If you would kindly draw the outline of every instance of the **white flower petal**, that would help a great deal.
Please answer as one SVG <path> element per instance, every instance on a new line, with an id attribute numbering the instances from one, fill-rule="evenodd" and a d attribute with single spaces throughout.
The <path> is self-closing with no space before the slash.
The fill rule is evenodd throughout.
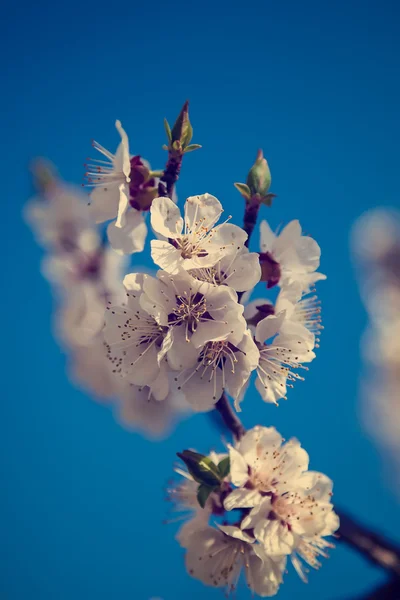
<path id="1" fill-rule="evenodd" d="M 155 232 L 169 238 L 175 239 L 181 234 L 183 227 L 183 221 L 179 209 L 169 197 L 160 197 L 154 199 L 150 208 L 151 218 L 151 226 Z"/>
<path id="2" fill-rule="evenodd" d="M 141 212 L 134 209 L 129 209 L 124 219 L 125 223 L 123 227 L 117 227 L 115 222 L 109 224 L 107 231 L 109 241 L 113 249 L 119 254 L 131 254 L 143 251 L 147 234 L 147 227 Z"/>
<path id="3" fill-rule="evenodd" d="M 205 229 L 210 230 L 218 220 L 223 211 L 222 206 L 218 199 L 207 193 L 202 195 L 189 197 L 186 201 L 184 209 L 185 221 L 189 229 L 193 230 L 197 228 L 196 224 L 201 224 Z"/>

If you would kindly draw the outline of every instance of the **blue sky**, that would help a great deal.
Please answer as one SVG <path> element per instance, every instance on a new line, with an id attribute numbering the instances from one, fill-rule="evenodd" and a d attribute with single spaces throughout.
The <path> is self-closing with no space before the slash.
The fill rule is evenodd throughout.
<path id="1" fill-rule="evenodd" d="M 273 227 L 299 217 L 305 231 L 317 239 L 322 249 L 322 270 L 329 278 L 319 286 L 325 328 L 321 347 L 304 383 L 299 383 L 279 408 L 264 405 L 254 391 L 248 395 L 242 409 L 245 425 L 275 424 L 286 437 L 297 436 L 311 455 L 311 467 L 325 472 L 335 480 L 335 501 L 367 523 L 400 540 L 400 519 L 397 501 L 387 482 L 391 474 L 361 425 L 358 383 L 360 374 L 359 339 L 366 320 L 359 298 L 348 250 L 348 235 L 354 219 L 365 210 L 377 205 L 398 206 L 398 142 L 400 135 L 399 4 L 388 0 L 337 2 L 229 2 L 121 3 L 117 4 L 22 2 L 4 7 L 0 44 L 4 65 L 1 105 L 3 145 L 3 341 L 4 390 L 0 422 L 3 492 L 0 502 L 2 548 L 0 596 L 8 600 L 127 599 L 144 600 L 156 596 L 171 600 L 223 597 L 185 575 L 181 551 L 174 539 L 175 527 L 161 524 L 167 513 L 163 492 L 177 451 L 190 446 L 204 451 L 218 446 L 219 435 L 203 415 L 181 424 L 169 440 L 155 445 L 118 427 L 109 410 L 96 404 L 69 384 L 65 375 L 65 359 L 51 335 L 51 296 L 39 272 L 41 253 L 21 218 L 22 206 L 31 192 L 27 167 L 32 156 L 48 156 L 65 178 L 80 184 L 92 137 L 111 149 L 118 142 L 113 122 L 119 117 L 130 136 L 132 151 L 147 157 L 157 169 L 165 162 L 163 117 L 173 120 L 186 98 L 190 99 L 194 139 L 203 149 L 186 157 L 178 190 L 179 198 L 207 191 L 217 196 L 239 224 L 242 211 L 241 198 L 231 184 L 243 180 L 260 146 L 270 162 L 276 201 L 263 215 Z M 319 572 L 312 573 L 306 587 L 291 569 L 279 597 L 335 600 L 360 593 L 382 579 L 381 573 L 340 545 Z M 249 597 L 243 588 L 237 598 Z"/>

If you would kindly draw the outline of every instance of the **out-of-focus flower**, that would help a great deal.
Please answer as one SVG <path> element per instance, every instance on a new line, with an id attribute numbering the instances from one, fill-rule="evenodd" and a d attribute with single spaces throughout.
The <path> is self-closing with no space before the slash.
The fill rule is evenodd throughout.
<path id="1" fill-rule="evenodd" d="M 213 267 L 221 258 L 242 249 L 247 238 L 247 234 L 240 228 L 234 225 L 227 223 L 214 227 L 223 211 L 221 203 L 213 196 L 209 194 L 189 197 L 185 202 L 183 219 L 178 208 L 169 198 L 158 198 L 154 200 L 151 209 L 151 224 L 154 231 L 164 238 L 151 241 L 151 255 L 155 263 L 169 273 L 176 273 L 181 269 L 189 270 Z"/>
<path id="2" fill-rule="evenodd" d="M 326 276 L 316 271 L 319 266 L 321 253 L 320 248 L 316 241 L 310 237 L 303 235 L 299 221 L 293 219 L 277 236 L 271 229 L 266 220 L 260 223 L 260 260 L 262 275 L 261 279 L 267 283 L 267 287 L 270 288 L 278 284 L 281 288 L 284 283 L 300 282 L 304 290 L 308 290 L 315 282 L 326 278 Z"/>
<path id="3" fill-rule="evenodd" d="M 369 365 L 362 382 L 361 391 L 363 399 L 363 409 L 367 426 L 370 432 L 389 453 L 396 464 L 397 477 L 393 478 L 393 467 L 390 472 L 391 482 L 400 485 L 400 314 L 400 212 L 379 209 L 362 215 L 356 223 L 352 233 L 352 248 L 358 269 L 361 294 L 369 316 L 369 325 L 362 339 L 362 353 Z"/>
<path id="4" fill-rule="evenodd" d="M 116 404 L 117 410 L 117 419 L 125 428 L 140 432 L 146 437 L 153 439 L 161 439 L 170 433 L 171 429 L 175 423 L 186 416 L 190 413 L 190 408 L 185 401 L 182 394 L 178 394 L 170 391 L 162 401 L 156 399 L 149 386 L 137 386 L 133 384 L 125 384 L 120 391 Z"/>

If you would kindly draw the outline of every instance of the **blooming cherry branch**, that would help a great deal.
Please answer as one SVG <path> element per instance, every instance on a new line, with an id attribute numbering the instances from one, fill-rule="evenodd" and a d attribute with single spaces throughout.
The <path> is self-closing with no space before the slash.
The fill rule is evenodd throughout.
<path id="1" fill-rule="evenodd" d="M 120 422 L 155 438 L 168 432 L 177 419 L 192 413 L 217 411 L 234 438 L 222 454 L 203 454 L 187 449 L 177 454 L 187 469 L 176 468 L 181 480 L 169 488 L 169 499 L 188 517 L 176 536 L 184 550 L 188 574 L 211 586 L 235 590 L 243 571 L 249 589 L 263 597 L 274 596 L 282 583 L 288 557 L 302 580 L 307 581 L 307 565 L 317 569 L 332 544 L 330 540 L 340 525 L 331 502 L 332 482 L 326 475 L 308 470 L 309 456 L 295 438 L 285 442 L 275 428 L 258 425 L 246 432 L 238 416 L 252 381 L 264 403 L 279 404 L 314 359 L 322 327 L 320 306 L 314 285 L 326 277 L 318 272 L 321 252 L 316 240 L 304 235 L 297 219 L 290 222 L 279 232 L 274 232 L 265 219 L 261 222 L 259 252 L 248 250 L 260 208 L 272 204 L 270 169 L 260 150 L 244 184 L 235 184 L 245 201 L 243 229 L 223 217 L 223 205 L 209 193 L 188 197 L 180 209 L 175 192 L 184 154 L 201 147 L 191 143 L 193 133 L 186 102 L 172 128 L 166 123 L 168 160 L 164 170 L 154 171 L 140 155 L 132 155 L 127 134 L 118 120 L 115 124 L 121 140 L 114 154 L 94 141 L 93 148 L 103 156 L 87 162 L 86 183 L 90 190 L 89 203 L 82 201 L 81 194 L 65 185 L 48 165 L 40 163 L 35 170 L 39 195 L 27 208 L 27 218 L 47 252 L 43 271 L 57 292 L 57 335 L 69 354 L 74 379 L 97 397 L 113 402 Z M 127 257 L 144 250 L 148 218 L 155 236 L 150 242 L 154 272 L 128 271 Z M 280 290 L 275 302 L 264 296 L 274 286 Z M 107 222 L 105 244 L 98 228 Z"/>

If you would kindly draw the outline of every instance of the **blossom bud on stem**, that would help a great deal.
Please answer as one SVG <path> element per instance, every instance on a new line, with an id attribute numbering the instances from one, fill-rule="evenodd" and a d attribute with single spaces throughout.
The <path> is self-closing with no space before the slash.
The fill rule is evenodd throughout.
<path id="1" fill-rule="evenodd" d="M 188 109 L 189 103 L 187 100 L 181 110 L 176 120 L 174 125 L 171 129 L 167 120 L 164 120 L 164 125 L 168 140 L 168 144 L 162 147 L 168 151 L 168 160 L 164 171 L 160 181 L 159 189 L 159 193 L 165 195 L 165 193 L 172 199 L 173 189 L 176 182 L 178 180 L 184 154 L 195 150 L 202 147 L 199 144 L 190 144 L 193 134 L 193 129 L 190 122 Z"/>

